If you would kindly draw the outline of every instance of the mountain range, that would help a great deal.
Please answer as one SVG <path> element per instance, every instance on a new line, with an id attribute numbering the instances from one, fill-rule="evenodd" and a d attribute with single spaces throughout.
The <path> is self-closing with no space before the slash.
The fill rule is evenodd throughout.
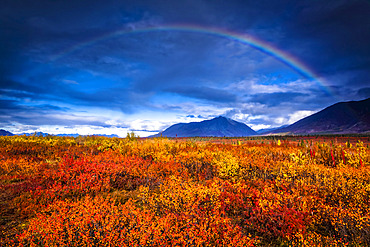
<path id="1" fill-rule="evenodd" d="M 370 134 L 370 98 L 364 100 L 358 101 L 340 102 L 330 106 L 310 116 L 304 118 L 290 125 L 277 128 L 266 129 L 255 131 L 245 124 L 222 116 L 209 120 L 205 120 L 200 122 L 180 123 L 171 126 L 165 130 L 150 137 L 157 137 L 161 135 L 167 137 L 189 137 L 202 136 L 206 137 L 210 136 L 219 137 L 237 137 L 257 135 L 304 135 L 327 134 Z M 13 134 L 5 130 L 1 129 L 0 136 L 11 136 Z M 75 137 L 79 134 L 60 134 L 57 136 L 71 136 Z M 35 134 L 45 136 L 49 134 L 40 132 Z M 118 137 L 115 135 L 103 135 L 101 136 Z"/>
<path id="2" fill-rule="evenodd" d="M 265 129 L 255 132 L 251 128 L 244 124 L 225 117 L 218 117 L 211 120 L 206 120 L 201 122 L 181 123 L 173 125 L 162 132 L 153 136 L 158 136 L 175 137 L 210 136 L 221 137 L 225 136 L 229 137 L 233 137 L 257 135 L 270 135 L 274 134 L 285 135 L 301 135 L 324 134 L 370 134 L 370 98 L 368 99 L 359 101 L 341 102 L 328 107 L 312 115 L 302 119 L 290 125 L 285 125 L 277 128 Z"/>
<path id="3" fill-rule="evenodd" d="M 341 134 L 370 133 L 370 97 L 369 99 L 358 101 L 340 102 L 326 108 L 312 115 L 302 119 L 286 127 L 275 130 L 267 133 L 270 134 L 335 134 Z"/>
<path id="4" fill-rule="evenodd" d="M 243 123 L 238 122 L 226 117 L 220 116 L 210 120 L 205 120 L 200 122 L 180 123 L 171 126 L 164 131 L 151 137 L 156 137 L 161 135 L 165 137 L 195 137 L 193 136 L 206 137 L 210 136 L 219 137 L 236 137 L 256 135 L 257 133 L 249 127 Z"/>
<path id="5" fill-rule="evenodd" d="M 256 131 L 258 135 L 262 135 L 268 133 L 269 133 L 276 130 L 289 126 L 290 125 L 282 125 L 284 126 L 276 127 L 272 128 L 260 129 Z"/>
<path id="6" fill-rule="evenodd" d="M 35 132 L 33 133 L 26 133 L 18 134 L 16 135 L 21 135 L 32 136 L 32 135 L 45 137 L 50 135 L 50 134 L 42 132 Z M 52 135 L 50 136 L 68 137 L 74 137 L 83 136 L 85 135 L 75 134 L 60 134 Z M 8 131 L 1 129 L 0 130 L 0 136 L 13 136 L 14 134 Z M 108 135 L 102 134 L 96 134 L 98 135 L 93 135 L 91 136 L 96 136 L 113 137 L 119 137 L 119 136 L 114 134 Z"/>
<path id="7" fill-rule="evenodd" d="M 0 136 L 12 136 L 15 135 L 10 132 L 3 129 L 0 129 Z"/>

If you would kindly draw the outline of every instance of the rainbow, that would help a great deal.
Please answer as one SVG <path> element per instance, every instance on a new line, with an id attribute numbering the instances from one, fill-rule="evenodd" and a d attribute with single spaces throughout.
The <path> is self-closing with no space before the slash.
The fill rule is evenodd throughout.
<path id="1" fill-rule="evenodd" d="M 167 31 L 188 32 L 207 34 L 216 36 L 236 41 L 250 46 L 274 58 L 292 69 L 296 72 L 308 79 L 315 81 L 324 89 L 326 93 L 333 95 L 328 86 L 325 80 L 300 60 L 292 55 L 273 46 L 267 42 L 247 34 L 242 34 L 219 28 L 215 28 L 187 25 L 162 25 L 162 26 L 139 28 L 131 30 L 127 30 L 127 28 L 114 31 L 82 42 L 63 50 L 49 59 L 52 61 L 56 61 L 74 52 L 108 39 L 114 38 L 118 36 L 136 33 L 143 33 Z"/>

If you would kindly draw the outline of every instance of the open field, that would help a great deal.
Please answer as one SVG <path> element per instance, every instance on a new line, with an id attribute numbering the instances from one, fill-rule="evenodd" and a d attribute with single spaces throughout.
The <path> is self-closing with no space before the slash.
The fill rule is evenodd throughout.
<path id="1" fill-rule="evenodd" d="M 196 138 L 154 139 L 87 137 L 68 138 L 58 137 L 13 136 L 0 138 L 0 246 L 59 246 L 65 244 L 72 246 L 370 246 L 370 158 L 369 137 L 328 137 Z"/>

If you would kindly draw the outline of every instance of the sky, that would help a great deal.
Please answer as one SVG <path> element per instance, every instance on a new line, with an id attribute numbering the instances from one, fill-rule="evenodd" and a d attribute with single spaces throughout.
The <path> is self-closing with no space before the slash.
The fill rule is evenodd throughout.
<path id="1" fill-rule="evenodd" d="M 176 123 L 206 120 L 222 115 L 244 123 L 256 130 L 290 124 L 340 101 L 360 100 L 370 98 L 370 0 L 326 1 L 306 0 L 276 1 L 192 0 L 184 1 L 162 0 L 137 0 L 133 1 L 105 0 L 78 0 L 74 1 L 56 0 L 3 0 L 0 9 L 0 128 L 16 134 L 39 132 L 54 134 L 115 134 L 122 137 L 132 131 L 143 137 L 154 134 Z"/>

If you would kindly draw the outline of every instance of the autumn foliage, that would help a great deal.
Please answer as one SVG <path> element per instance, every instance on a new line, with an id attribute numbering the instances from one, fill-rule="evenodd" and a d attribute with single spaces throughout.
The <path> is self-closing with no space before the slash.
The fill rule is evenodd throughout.
<path id="1" fill-rule="evenodd" d="M 370 150 L 367 144 L 368 137 L 337 140 L 333 138 L 322 139 L 304 138 L 257 139 L 249 138 L 229 139 L 225 138 L 189 139 L 183 138 L 169 139 L 163 138 L 139 139 L 132 135 L 127 138 L 81 137 L 74 138 L 60 137 L 15 136 L 0 138 L 0 246 L 241 246 L 370 246 Z"/>

